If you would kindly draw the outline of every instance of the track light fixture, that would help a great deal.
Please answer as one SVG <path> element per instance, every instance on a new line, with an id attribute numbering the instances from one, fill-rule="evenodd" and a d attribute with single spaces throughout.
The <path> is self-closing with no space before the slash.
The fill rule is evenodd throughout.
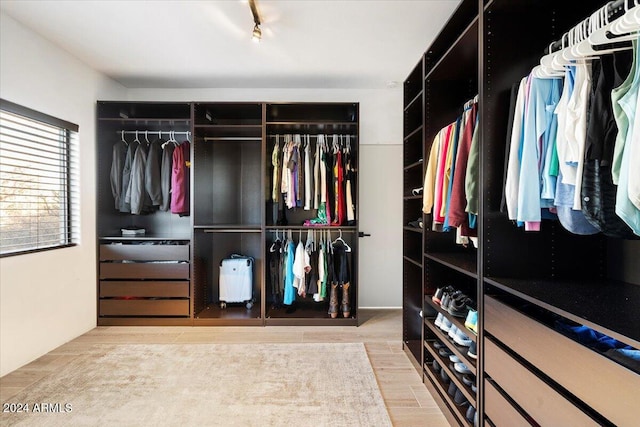
<path id="1" fill-rule="evenodd" d="M 252 35 L 252 40 L 257 43 L 258 42 L 260 42 L 262 34 L 259 24 L 255 24 Z"/>
<path id="2" fill-rule="evenodd" d="M 254 21 L 254 26 L 252 34 L 252 39 L 255 43 L 260 42 L 262 36 L 262 32 L 260 26 L 261 23 L 258 10 L 257 9 L 256 0 L 249 0 L 249 3 L 253 17 Z"/>

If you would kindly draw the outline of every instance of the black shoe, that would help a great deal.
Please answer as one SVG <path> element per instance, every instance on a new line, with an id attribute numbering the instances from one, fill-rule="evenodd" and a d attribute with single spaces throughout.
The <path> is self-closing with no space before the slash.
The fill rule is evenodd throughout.
<path id="1" fill-rule="evenodd" d="M 458 298 L 450 301 L 447 311 L 452 315 L 456 317 L 465 318 L 469 311 L 469 306 L 473 304 L 473 300 L 471 300 L 468 296 L 463 295 Z"/>
<path id="2" fill-rule="evenodd" d="M 464 374 L 462 378 L 463 382 L 465 385 L 470 387 L 475 384 L 476 379 L 474 375 L 470 374 Z"/>
<path id="3" fill-rule="evenodd" d="M 411 227 L 423 229 L 423 222 L 422 217 L 421 217 L 417 219 L 417 220 L 409 222 L 408 225 Z"/>

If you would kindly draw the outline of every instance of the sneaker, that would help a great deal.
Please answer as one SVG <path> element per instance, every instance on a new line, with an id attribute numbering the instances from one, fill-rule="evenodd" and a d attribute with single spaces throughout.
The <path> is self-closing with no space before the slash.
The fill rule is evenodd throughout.
<path id="1" fill-rule="evenodd" d="M 476 410 L 473 406 L 470 405 L 466 412 L 465 417 L 470 423 L 473 423 L 474 421 Z"/>
<path id="2" fill-rule="evenodd" d="M 440 341 L 438 340 L 435 340 L 433 344 L 434 348 L 439 349 L 447 347 Z"/>
<path id="3" fill-rule="evenodd" d="M 440 372 L 440 376 L 445 385 L 450 383 L 450 379 L 445 370 L 443 369 L 441 369 Z"/>
<path id="4" fill-rule="evenodd" d="M 449 332 L 452 325 L 451 321 L 445 316 L 443 316 L 441 323 L 440 329 L 444 332 L 448 333 Z"/>
<path id="5" fill-rule="evenodd" d="M 454 398 L 454 402 L 456 405 L 461 406 L 466 405 L 468 402 L 467 398 L 464 395 L 460 389 L 457 389 Z"/>
<path id="6" fill-rule="evenodd" d="M 445 293 L 453 292 L 453 288 L 450 286 L 449 286 L 441 288 L 437 288 L 436 291 L 432 297 L 432 301 L 437 304 L 440 305 L 443 297 Z"/>
<path id="7" fill-rule="evenodd" d="M 472 344 L 473 341 L 463 332 L 459 329 L 457 329 L 457 331 L 453 339 L 455 343 L 461 346 L 468 347 Z"/>
<path id="8" fill-rule="evenodd" d="M 459 330 L 456 326 L 452 324 L 448 332 L 448 336 L 453 340 Z"/>
<path id="9" fill-rule="evenodd" d="M 460 360 L 456 355 L 452 354 L 448 355 L 448 357 L 452 363 L 456 363 L 460 362 Z"/>
<path id="10" fill-rule="evenodd" d="M 442 318 L 444 317 L 442 313 L 438 313 L 438 314 L 434 322 L 435 326 L 439 328 L 441 327 Z"/>
<path id="11" fill-rule="evenodd" d="M 452 316 L 464 318 L 468 315 L 469 309 L 468 307 L 473 301 L 469 298 L 463 295 L 463 296 L 452 301 L 450 303 L 447 310 Z"/>
<path id="12" fill-rule="evenodd" d="M 454 369 L 458 372 L 462 374 L 469 374 L 473 373 L 469 369 L 464 363 L 460 362 L 454 364 Z"/>
<path id="13" fill-rule="evenodd" d="M 465 385 L 470 387 L 474 385 L 476 380 L 475 376 L 471 374 L 464 374 L 462 378 L 463 382 Z"/>
<path id="14" fill-rule="evenodd" d="M 432 362 L 432 369 L 436 372 L 440 372 L 441 368 L 439 363 L 435 358 Z"/>
<path id="15" fill-rule="evenodd" d="M 453 354 L 452 353 L 448 348 L 441 348 L 440 350 L 439 348 L 438 354 L 442 357 L 448 357 Z"/>
<path id="16" fill-rule="evenodd" d="M 447 393 L 452 397 L 454 397 L 458 388 L 453 381 L 449 385 Z"/>
<path id="17" fill-rule="evenodd" d="M 477 324 L 478 314 L 476 310 L 470 309 L 467 315 L 465 322 L 465 327 L 473 332 L 477 335 Z"/>
<path id="18" fill-rule="evenodd" d="M 467 353 L 468 356 L 473 359 L 477 359 L 477 357 L 476 342 L 472 342 Z"/>

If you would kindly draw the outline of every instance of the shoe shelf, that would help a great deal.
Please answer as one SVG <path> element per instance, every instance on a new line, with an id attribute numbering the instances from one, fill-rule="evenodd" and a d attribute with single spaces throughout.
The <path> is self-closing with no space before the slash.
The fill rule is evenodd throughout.
<path id="1" fill-rule="evenodd" d="M 425 340 L 424 343 L 425 350 L 431 354 L 432 359 L 437 360 L 438 364 L 444 369 L 447 375 L 456 385 L 461 391 L 465 397 L 470 403 L 472 406 L 476 407 L 476 393 L 472 390 L 471 386 L 467 386 L 463 381 L 463 374 L 456 371 L 451 361 L 446 357 L 440 356 L 439 350 L 435 348 L 433 340 Z"/>
<path id="2" fill-rule="evenodd" d="M 430 295 L 425 296 L 425 303 L 432 307 L 433 309 L 447 317 L 452 323 L 456 327 L 464 332 L 473 342 L 477 342 L 477 338 L 476 334 L 465 326 L 465 318 L 453 316 L 447 311 L 443 309 L 440 305 L 434 303 Z"/>
<path id="3" fill-rule="evenodd" d="M 422 234 L 423 229 L 409 226 L 403 226 L 403 230 L 406 231 L 412 232 L 420 234 Z"/>
<path id="4" fill-rule="evenodd" d="M 452 396 L 448 395 L 448 385 L 444 383 L 444 382 L 438 373 L 434 372 L 433 368 L 426 363 L 423 366 L 424 373 L 435 387 L 446 404 L 451 410 L 458 422 L 462 425 L 470 427 L 474 425 L 466 419 L 465 412 L 466 414 L 467 405 L 456 405 Z"/>
<path id="5" fill-rule="evenodd" d="M 469 369 L 473 375 L 476 375 L 476 360 L 469 357 L 467 354 L 469 347 L 461 346 L 456 343 L 443 331 L 434 324 L 435 318 L 425 318 L 424 323 L 434 334 L 436 338 L 445 344 Z"/>
<path id="6" fill-rule="evenodd" d="M 477 257 L 475 252 L 428 252 L 423 255 L 427 258 L 475 279 L 478 279 L 477 270 Z"/>
<path id="7" fill-rule="evenodd" d="M 549 311 L 613 337 L 634 347 L 640 348 L 640 324 L 638 317 L 637 305 L 640 300 L 640 286 L 621 281 L 605 280 L 557 280 L 498 278 L 486 278 L 485 282 L 511 294 L 542 307 Z"/>

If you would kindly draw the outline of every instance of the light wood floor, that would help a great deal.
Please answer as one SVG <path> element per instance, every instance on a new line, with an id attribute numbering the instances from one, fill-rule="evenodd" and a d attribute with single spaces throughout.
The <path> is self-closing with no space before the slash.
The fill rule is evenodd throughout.
<path id="1" fill-rule="evenodd" d="M 80 356 L 95 344 L 116 343 L 229 343 L 318 342 L 360 342 L 364 343 L 390 416 L 395 427 L 416 426 L 435 427 L 450 426 L 402 349 L 402 323 L 401 310 L 360 310 L 360 327 L 146 327 L 98 327 L 50 352 L 33 362 L 5 376 L 0 379 L 0 401 L 9 403 L 14 395 Z"/>

